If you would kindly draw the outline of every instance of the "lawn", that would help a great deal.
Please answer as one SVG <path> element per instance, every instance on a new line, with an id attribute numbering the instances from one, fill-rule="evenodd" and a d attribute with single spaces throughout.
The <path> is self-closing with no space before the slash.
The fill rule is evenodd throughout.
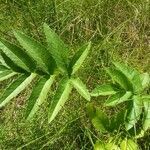
<path id="1" fill-rule="evenodd" d="M 76 74 L 76 76 L 80 78 L 90 92 L 98 85 L 101 85 L 112 81 L 105 70 L 105 68 L 112 66 L 112 61 L 115 61 L 125 63 L 134 68 L 140 73 L 146 72 L 150 74 L 150 0 L 0 0 L 0 39 L 6 39 L 19 46 L 19 44 L 14 35 L 12 30 L 21 31 L 40 42 L 45 46 L 47 45 L 45 35 L 43 29 L 43 24 L 46 23 L 69 47 L 68 56 L 71 61 L 73 56 L 82 45 L 91 41 L 91 46 L 89 53 L 84 62 Z M 52 86 L 48 96 L 38 111 L 30 121 L 26 121 L 24 114 L 27 106 L 27 99 L 29 98 L 33 88 L 37 79 L 31 82 L 27 88 L 14 98 L 4 107 L 0 108 L 0 149 L 5 150 L 27 149 L 44 150 L 92 150 L 96 141 L 105 141 L 106 143 L 120 141 L 117 139 L 123 136 L 124 137 L 132 138 L 135 143 L 137 143 L 140 150 L 150 150 L 150 133 L 149 128 L 141 138 L 136 138 L 136 131 L 133 136 L 127 131 L 124 136 L 119 129 L 114 134 L 104 133 L 97 130 L 93 125 L 88 113 L 87 108 L 88 103 L 74 88 L 68 98 L 68 99 L 54 120 L 49 123 L 47 115 L 51 104 L 51 100 L 54 96 L 61 77 L 60 75 Z M 111 108 L 103 106 L 107 96 L 99 96 L 97 97 L 91 97 L 90 105 L 91 104 L 107 114 L 110 118 L 126 106 L 123 104 L 116 106 L 118 107 Z M 0 93 L 3 93 L 4 89 L 17 77 L 13 77 L 0 83 Z M 146 94 L 150 95 L 150 86 L 146 90 Z M 0 63 L 2 59 L 0 55 Z M 94 150 L 101 150 L 101 148 L 97 149 Z M 123 150 L 128 150 L 125 147 Z M 129 148 L 133 150 L 136 148 Z"/>

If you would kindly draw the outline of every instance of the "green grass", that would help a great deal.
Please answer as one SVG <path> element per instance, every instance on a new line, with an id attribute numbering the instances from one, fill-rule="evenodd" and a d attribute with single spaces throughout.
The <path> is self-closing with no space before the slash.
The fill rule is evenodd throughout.
<path id="1" fill-rule="evenodd" d="M 76 48 L 87 41 L 91 40 L 93 44 L 89 57 L 84 64 L 78 73 L 84 82 L 87 83 L 88 88 L 92 90 L 98 82 L 101 84 L 109 80 L 104 71 L 103 66 L 109 66 L 112 59 L 126 62 L 139 70 L 140 72 L 145 71 L 150 72 L 150 65 L 149 34 L 150 29 L 149 24 L 149 16 L 150 2 L 147 0 L 90 0 L 29 0 L 28 2 L 23 0 L 1 0 L 0 5 L 0 36 L 10 40 L 15 41 L 12 33 L 12 29 L 19 29 L 36 38 L 44 42 L 44 37 L 41 29 L 43 22 L 45 22 L 60 35 L 65 42 L 71 47 L 70 52 L 71 57 L 74 53 Z M 51 97 L 45 102 L 36 117 L 30 123 L 26 123 L 23 115 L 26 102 L 24 98 L 29 96 L 30 90 L 27 89 L 4 108 L 0 110 L 0 149 L 37 149 L 50 149 L 54 150 L 61 149 L 72 150 L 77 149 L 88 150 L 92 149 L 92 141 L 90 137 L 95 141 L 98 138 L 103 138 L 95 131 L 87 117 L 85 109 L 86 102 L 74 91 L 74 93 L 68 101 L 55 120 L 50 124 L 47 123 L 47 106 L 49 105 Z M 149 146 L 148 144 L 149 132 L 145 137 L 139 141 L 142 150 L 147 150 Z M 101 106 L 105 100 L 100 97 L 98 98 L 93 98 L 93 104 Z M 0 90 L 2 91 L 10 81 L 0 83 Z"/>

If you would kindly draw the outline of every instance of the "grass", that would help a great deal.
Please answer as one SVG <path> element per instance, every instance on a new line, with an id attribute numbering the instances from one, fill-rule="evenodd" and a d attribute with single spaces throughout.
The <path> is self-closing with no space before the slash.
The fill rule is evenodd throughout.
<path id="1" fill-rule="evenodd" d="M 87 41 L 91 40 L 93 44 L 93 47 L 88 58 L 84 64 L 84 67 L 79 71 L 79 75 L 91 90 L 98 83 L 102 84 L 104 82 L 109 80 L 104 71 L 103 66 L 109 66 L 112 59 L 126 62 L 137 68 L 140 72 L 145 71 L 150 72 L 150 65 L 149 34 L 150 29 L 149 24 L 149 12 L 150 2 L 147 0 L 94 0 L 40 0 L 30 0 L 26 1 L 20 0 L 1 0 L 0 5 L 0 37 L 4 37 L 10 40 L 14 41 L 14 38 L 12 34 L 12 29 L 17 29 L 22 30 L 28 34 L 43 42 L 44 37 L 41 29 L 43 22 L 48 23 L 62 38 L 71 47 L 70 54 L 71 56 L 75 51 L 76 47 Z M 50 98 L 45 103 L 37 115 L 32 122 L 28 123 L 25 122 L 23 115 L 24 108 L 26 103 L 24 99 L 29 96 L 30 91 L 27 89 L 10 103 L 4 109 L 0 110 L 0 149 L 44 149 L 50 149 L 54 150 L 61 149 L 68 150 L 77 149 L 88 150 L 92 149 L 92 142 L 95 142 L 95 139 L 99 138 L 97 133 L 92 126 L 86 115 L 85 106 L 86 102 L 74 91 L 74 93 L 68 101 L 58 117 L 49 125 L 47 122 L 47 117 L 45 113 L 50 102 Z M 147 150 L 149 146 L 148 144 L 149 132 L 146 138 L 141 139 L 139 142 L 141 149 Z M 94 98 L 94 103 L 101 106 L 104 100 L 101 98 Z M 1 90 L 11 81 L 0 83 Z"/>

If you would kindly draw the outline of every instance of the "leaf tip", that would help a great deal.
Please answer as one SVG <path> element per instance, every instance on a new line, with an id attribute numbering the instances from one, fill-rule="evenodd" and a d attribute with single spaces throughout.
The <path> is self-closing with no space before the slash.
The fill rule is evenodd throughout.
<path id="1" fill-rule="evenodd" d="M 54 117 L 50 116 L 49 118 L 48 116 L 48 124 L 49 124 L 53 121 Z"/>

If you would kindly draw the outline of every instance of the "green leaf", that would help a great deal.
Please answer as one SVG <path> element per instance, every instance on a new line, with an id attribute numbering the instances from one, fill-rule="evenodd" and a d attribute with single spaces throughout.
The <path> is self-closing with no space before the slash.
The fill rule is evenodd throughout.
<path id="1" fill-rule="evenodd" d="M 70 93 L 72 89 L 72 86 L 70 84 L 70 80 L 67 78 L 63 78 L 59 84 L 59 86 L 53 99 L 52 102 L 51 106 L 49 110 L 49 114 L 48 117 L 49 115 L 48 119 L 49 123 L 54 119 L 60 110 L 61 109 L 68 98 Z"/>
<path id="2" fill-rule="evenodd" d="M 94 150 L 106 150 L 105 145 L 106 144 L 102 142 L 97 140 L 94 146 Z"/>
<path id="3" fill-rule="evenodd" d="M 80 95 L 84 97 L 86 100 L 90 101 L 90 94 L 85 84 L 83 84 L 83 82 L 78 78 L 74 79 L 73 77 L 71 80 L 71 82 L 74 88 L 78 91 Z"/>
<path id="4" fill-rule="evenodd" d="M 12 72 L 11 70 L 7 70 L 0 73 L 0 81 L 3 81 L 17 74 L 16 72 Z"/>
<path id="5" fill-rule="evenodd" d="M 9 68 L 3 59 L 2 55 L 1 57 L 2 50 L 0 48 L 0 64 L 7 67 L 8 68 Z"/>
<path id="6" fill-rule="evenodd" d="M 145 95 L 141 96 L 142 101 L 145 102 L 150 102 L 150 95 Z"/>
<path id="7" fill-rule="evenodd" d="M 89 116 L 91 120 L 95 117 L 96 113 L 96 110 L 92 103 L 87 103 L 86 108 L 88 115 Z"/>
<path id="8" fill-rule="evenodd" d="M 86 58 L 88 54 L 91 47 L 91 42 L 89 42 L 89 43 L 81 47 L 77 53 L 76 52 L 72 59 L 69 65 L 69 74 L 73 75 L 71 74 L 73 74 L 79 69 Z"/>
<path id="9" fill-rule="evenodd" d="M 121 129 L 121 126 L 125 125 L 124 124 L 125 118 L 126 110 L 122 109 L 124 110 L 122 110 L 118 112 L 116 113 L 118 114 L 114 114 L 116 115 L 112 117 L 111 120 L 109 131 L 114 132 L 112 131 L 117 131 Z"/>
<path id="10" fill-rule="evenodd" d="M 6 71 L 7 70 L 11 70 L 2 64 L 0 64 L 0 72 Z"/>
<path id="11" fill-rule="evenodd" d="M 67 47 L 57 34 L 45 23 L 44 22 L 43 29 L 44 27 L 44 32 L 46 36 L 48 47 L 48 49 L 52 56 L 55 60 L 57 65 L 62 72 L 66 71 L 67 70 L 68 56 L 68 49 Z"/>
<path id="12" fill-rule="evenodd" d="M 11 60 L 5 53 L 1 52 L 1 55 L 7 66 L 9 66 L 13 71 L 21 73 L 27 73 L 25 69 L 24 71 L 24 69 L 20 67 Z"/>
<path id="13" fill-rule="evenodd" d="M 142 112 L 142 105 L 143 107 L 142 102 L 140 96 L 133 96 L 133 101 L 131 104 L 130 102 L 128 107 L 127 114 L 125 125 L 127 130 L 131 129 L 137 122 L 140 118 L 140 116 Z"/>
<path id="14" fill-rule="evenodd" d="M 144 118 L 143 127 L 144 131 L 148 130 L 150 127 L 150 101 L 148 102 L 144 102 Z"/>
<path id="15" fill-rule="evenodd" d="M 147 88 L 150 83 L 150 77 L 148 73 L 144 73 L 141 75 L 142 87 L 143 89 Z"/>
<path id="16" fill-rule="evenodd" d="M 104 126 L 104 125 L 101 120 L 97 117 L 95 117 L 92 119 L 92 123 L 93 125 L 96 129 L 97 130 L 101 132 L 106 132 L 107 131 Z"/>
<path id="17" fill-rule="evenodd" d="M 110 126 L 109 122 L 109 118 L 100 110 L 98 109 L 100 108 L 95 108 L 92 103 L 88 103 L 86 109 L 87 107 L 87 111 L 88 115 L 90 118 L 94 127 L 99 131 L 103 132 L 110 131 L 110 127 L 109 124 Z"/>
<path id="18" fill-rule="evenodd" d="M 141 80 L 139 72 L 135 70 L 132 68 L 131 68 L 128 66 L 127 65 L 116 62 L 113 62 L 113 63 L 117 69 L 121 71 L 127 78 L 132 84 L 132 85 L 135 90 L 136 91 L 140 91 L 142 86 L 141 84 Z"/>
<path id="19" fill-rule="evenodd" d="M 138 150 L 138 147 L 137 142 L 136 144 L 133 140 L 129 139 L 125 139 L 121 142 L 120 146 L 121 150 Z"/>
<path id="20" fill-rule="evenodd" d="M 124 94 L 122 93 L 118 93 L 108 98 L 105 104 L 107 106 L 114 106 L 123 102 L 131 100 L 132 99 L 128 99 L 132 96 L 132 92 L 128 91 Z"/>
<path id="21" fill-rule="evenodd" d="M 1 38 L 0 47 L 5 54 L 15 63 L 20 67 L 29 72 L 33 71 L 35 68 L 36 67 L 34 61 L 28 56 L 26 52 L 17 46 L 5 40 L 2 40 Z"/>
<path id="22" fill-rule="evenodd" d="M 103 96 L 116 94 L 117 90 L 115 86 L 111 84 L 107 84 L 103 85 L 99 85 L 91 92 L 91 96 L 97 96 L 95 97 L 102 95 Z"/>
<path id="23" fill-rule="evenodd" d="M 108 150 L 120 150 L 120 148 L 113 142 L 109 142 L 111 143 L 107 143 L 105 146 L 105 149 Z"/>
<path id="24" fill-rule="evenodd" d="M 124 89 L 128 91 L 129 90 L 130 91 L 131 90 L 132 92 L 132 85 L 125 75 L 121 72 L 119 70 L 113 69 L 108 69 L 106 70 L 108 74 L 109 74 L 113 81 L 117 83 Z"/>
<path id="25" fill-rule="evenodd" d="M 15 80 L 11 85 L 10 83 L 10 86 L 5 90 L 0 99 L 0 108 L 7 104 L 11 99 L 15 97 L 28 86 L 31 82 L 36 76 L 36 74 L 32 74 L 28 77 L 25 75 L 21 76 Z"/>
<path id="26" fill-rule="evenodd" d="M 39 68 L 41 68 L 44 72 L 50 74 L 48 73 L 52 74 L 54 70 L 55 66 L 55 62 L 46 48 L 41 44 L 33 39 L 22 33 L 18 31 L 15 31 L 14 34 L 15 36 L 22 46 L 26 51 L 28 54 L 30 56 L 35 60 Z"/>
<path id="27" fill-rule="evenodd" d="M 100 110 L 99 110 L 97 107 L 95 116 L 92 120 L 92 122 L 94 126 L 98 131 L 105 132 L 108 130 L 109 130 L 109 120 L 107 116 Z"/>
<path id="28" fill-rule="evenodd" d="M 26 116 L 27 120 L 30 120 L 37 111 L 47 97 L 48 93 L 55 78 L 55 77 L 53 74 L 49 79 L 42 77 L 37 83 L 34 87 L 32 91 L 32 93 L 28 101 L 27 107 L 26 110 Z"/>

